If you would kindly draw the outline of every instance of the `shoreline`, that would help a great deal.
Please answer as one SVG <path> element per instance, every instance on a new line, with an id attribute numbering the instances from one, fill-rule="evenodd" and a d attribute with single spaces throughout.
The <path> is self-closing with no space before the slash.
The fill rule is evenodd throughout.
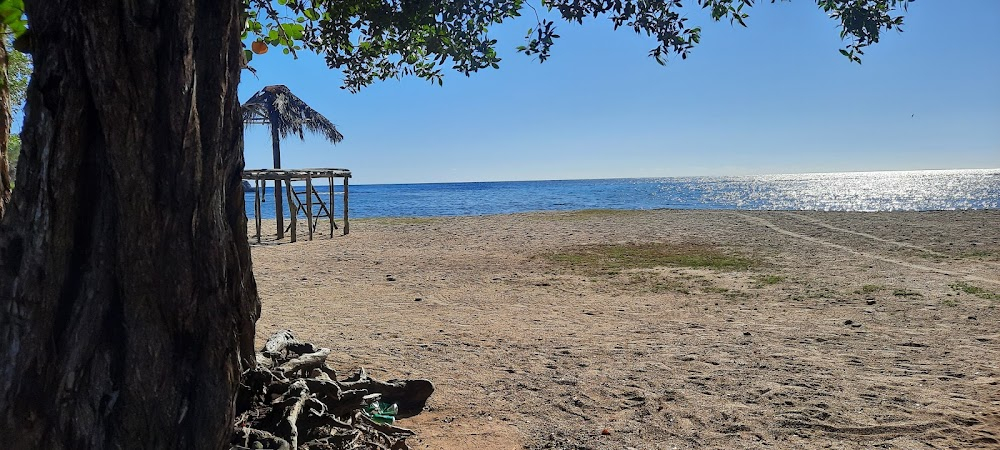
<path id="1" fill-rule="evenodd" d="M 257 340 L 287 327 L 304 339 L 335 350 L 329 361 L 343 374 L 361 365 L 380 378 L 428 378 L 438 387 L 425 413 L 399 423 L 418 432 L 410 446 L 435 449 L 592 448 L 654 448 L 815 447 L 868 448 L 878 445 L 909 448 L 929 443 L 948 448 L 996 447 L 1000 418 L 1000 241 L 998 210 L 919 212 L 835 212 L 696 210 L 580 210 L 573 211 L 454 217 L 351 218 L 351 235 L 252 246 L 254 270 L 263 302 Z"/>

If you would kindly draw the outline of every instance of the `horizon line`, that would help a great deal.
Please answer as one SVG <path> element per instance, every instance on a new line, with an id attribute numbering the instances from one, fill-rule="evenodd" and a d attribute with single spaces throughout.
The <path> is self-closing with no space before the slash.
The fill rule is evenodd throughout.
<path id="1" fill-rule="evenodd" d="M 695 178 L 732 178 L 774 176 L 832 175 L 855 174 L 867 173 L 871 174 L 890 173 L 949 172 L 957 172 L 980 171 L 986 172 L 995 171 L 1000 172 L 1000 166 L 991 168 L 962 168 L 940 169 L 891 169 L 869 170 L 855 170 L 828 172 L 762 173 L 753 174 L 727 175 L 677 175 L 626 177 L 561 178 L 515 179 L 499 180 L 501 179 L 487 180 L 441 181 L 394 182 L 377 182 L 373 183 L 357 182 L 351 184 L 358 186 L 383 185 L 413 185 L 436 184 L 459 184 L 527 182 L 591 181 L 635 179 L 639 180 L 660 179 Z"/>

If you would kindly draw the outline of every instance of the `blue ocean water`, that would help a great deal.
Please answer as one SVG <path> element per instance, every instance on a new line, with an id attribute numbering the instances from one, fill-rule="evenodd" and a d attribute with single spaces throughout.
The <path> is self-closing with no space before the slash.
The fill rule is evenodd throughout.
<path id="1" fill-rule="evenodd" d="M 363 185 L 349 186 L 350 216 L 354 218 L 477 215 L 559 210 L 602 209 L 715 209 L 772 210 L 872 211 L 994 209 L 1000 207 L 1000 169 L 944 170 L 865 172 L 747 176 L 492 182 Z M 262 207 L 262 218 L 274 218 L 273 195 L 269 186 Z M 342 187 L 336 186 L 336 218 L 342 215 Z M 254 193 L 246 193 L 248 217 L 253 217 Z M 322 187 L 318 191 L 326 198 L 329 189 Z"/>

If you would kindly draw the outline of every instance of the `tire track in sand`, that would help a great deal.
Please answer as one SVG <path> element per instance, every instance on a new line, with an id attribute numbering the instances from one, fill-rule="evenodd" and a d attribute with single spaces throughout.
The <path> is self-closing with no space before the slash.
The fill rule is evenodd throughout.
<path id="1" fill-rule="evenodd" d="M 989 283 L 995 285 L 1000 285 L 1000 280 L 985 278 L 965 273 L 916 264 L 861 251 L 839 244 L 788 230 L 780 227 L 764 218 L 756 217 L 743 213 L 736 212 L 735 215 L 750 222 L 754 222 L 784 235 L 828 247 L 837 249 L 860 257 L 874 259 L 914 269 L 941 274 L 954 277 L 963 278 L 967 280 Z"/>
<path id="2" fill-rule="evenodd" d="M 951 259 L 953 256 L 932 250 L 925 247 L 884 238 L 867 233 L 852 230 L 835 226 L 821 220 L 798 214 L 787 212 L 782 212 L 782 214 L 812 223 L 819 226 L 832 230 L 855 235 L 890 244 L 906 248 L 918 250 L 934 256 Z M 996 263 L 989 261 L 980 261 L 980 263 L 996 267 L 1000 267 L 1000 263 Z"/>

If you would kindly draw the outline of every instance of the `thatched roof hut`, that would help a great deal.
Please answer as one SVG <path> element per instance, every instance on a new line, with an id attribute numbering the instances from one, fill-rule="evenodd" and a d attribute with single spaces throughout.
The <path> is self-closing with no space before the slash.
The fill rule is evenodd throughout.
<path id="1" fill-rule="evenodd" d="M 272 144 L 274 169 L 281 169 L 280 140 L 293 134 L 304 140 L 304 131 L 320 135 L 333 144 L 341 142 L 344 138 L 334 124 L 295 95 L 285 85 L 270 85 L 255 94 L 241 106 L 244 125 L 266 125 L 270 127 Z M 282 182 L 275 179 L 274 197 L 275 201 L 278 238 L 283 237 L 283 222 L 282 205 L 283 201 Z"/>
<path id="2" fill-rule="evenodd" d="M 336 144 L 342 141 L 344 137 L 334 124 L 295 95 L 285 85 L 272 85 L 264 88 L 255 94 L 242 105 L 243 122 L 247 125 L 267 125 L 271 128 L 274 168 L 281 168 L 280 159 L 280 140 L 292 135 L 296 135 L 303 140 L 305 131 L 320 135 L 330 142 Z"/>

